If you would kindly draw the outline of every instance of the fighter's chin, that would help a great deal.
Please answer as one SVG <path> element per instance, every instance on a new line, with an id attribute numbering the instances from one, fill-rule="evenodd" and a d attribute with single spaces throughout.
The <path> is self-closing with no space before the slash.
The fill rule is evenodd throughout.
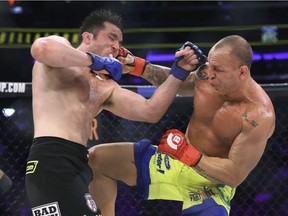
<path id="1" fill-rule="evenodd" d="M 226 93 L 222 91 L 220 90 L 222 89 L 216 89 L 215 87 L 214 91 L 219 95 L 226 95 Z"/>
<path id="2" fill-rule="evenodd" d="M 217 91 L 217 94 L 224 95 L 224 94 L 218 86 L 211 84 L 212 88 L 216 93 Z"/>
<path id="3" fill-rule="evenodd" d="M 217 91 L 217 86 L 214 84 L 210 82 L 211 87 L 215 90 Z"/>

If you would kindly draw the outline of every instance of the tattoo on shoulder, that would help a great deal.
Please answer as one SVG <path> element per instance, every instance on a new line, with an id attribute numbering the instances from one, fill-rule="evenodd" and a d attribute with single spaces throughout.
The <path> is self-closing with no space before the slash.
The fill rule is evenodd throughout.
<path id="1" fill-rule="evenodd" d="M 196 77 L 200 80 L 208 80 L 208 75 L 206 71 L 204 70 L 198 70 L 196 73 Z"/>
<path id="2" fill-rule="evenodd" d="M 249 119 L 248 120 L 248 116 L 246 112 L 245 114 L 244 112 L 243 117 L 245 120 L 246 121 L 253 127 L 257 127 L 259 125 L 256 121 Z"/>

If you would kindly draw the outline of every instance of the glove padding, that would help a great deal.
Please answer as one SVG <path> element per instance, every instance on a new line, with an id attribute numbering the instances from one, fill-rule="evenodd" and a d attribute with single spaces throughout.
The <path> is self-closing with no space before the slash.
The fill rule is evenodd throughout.
<path id="1" fill-rule="evenodd" d="M 195 45 L 192 43 L 188 41 L 179 49 L 181 50 L 185 48 L 186 46 L 190 46 L 193 50 L 195 54 L 196 55 L 198 60 L 198 64 L 197 64 L 195 69 L 193 71 L 197 70 L 199 67 L 207 62 L 207 58 L 206 55 L 204 55 L 202 51 Z"/>
<path id="2" fill-rule="evenodd" d="M 176 129 L 170 129 L 163 135 L 159 144 L 158 147 L 159 150 L 166 153 L 171 156 L 171 157 L 179 160 L 183 163 L 189 166 L 195 166 L 200 160 L 202 156 L 202 154 L 190 144 L 188 144 L 185 136 L 182 132 Z"/>
<path id="3" fill-rule="evenodd" d="M 91 57 L 92 63 L 89 67 L 93 71 L 97 71 L 105 69 L 114 80 L 118 80 L 121 78 L 122 74 L 122 65 L 120 61 L 112 57 L 102 57 L 90 52 L 86 54 L 88 54 Z"/>
<path id="4" fill-rule="evenodd" d="M 178 62 L 184 57 L 178 57 L 173 64 L 171 70 L 171 74 L 177 78 L 181 80 L 185 80 L 188 77 L 189 73 L 189 72 L 196 71 L 199 67 L 207 62 L 207 58 L 199 48 L 191 42 L 188 41 L 184 43 L 184 44 L 178 51 L 185 49 L 185 47 L 189 46 L 194 52 L 197 57 L 198 61 L 198 64 L 197 64 L 195 69 L 191 71 L 187 71 L 184 69 L 178 66 Z"/>
<path id="5" fill-rule="evenodd" d="M 126 59 L 126 65 L 133 68 L 129 73 L 129 74 L 140 77 L 143 73 L 145 69 L 146 66 L 149 62 L 144 59 L 133 55 L 130 51 L 123 47 L 120 47 L 119 52 L 117 58 L 120 57 L 122 57 Z"/>

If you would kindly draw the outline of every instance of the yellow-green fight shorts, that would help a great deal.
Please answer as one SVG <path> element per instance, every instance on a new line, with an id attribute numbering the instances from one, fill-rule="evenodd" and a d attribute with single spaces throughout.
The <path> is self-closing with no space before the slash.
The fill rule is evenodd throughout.
<path id="1" fill-rule="evenodd" d="M 168 155 L 159 151 L 156 145 L 152 145 L 151 140 L 145 139 L 138 142 L 134 143 L 134 154 L 137 171 L 137 186 L 143 191 L 144 199 L 149 200 L 166 200 L 181 201 L 183 202 L 182 215 L 215 215 L 224 216 L 229 215 L 230 209 L 230 203 L 235 193 L 235 189 L 228 186 L 210 181 L 200 175 L 191 167 L 187 166 L 178 160 L 172 158 Z"/>

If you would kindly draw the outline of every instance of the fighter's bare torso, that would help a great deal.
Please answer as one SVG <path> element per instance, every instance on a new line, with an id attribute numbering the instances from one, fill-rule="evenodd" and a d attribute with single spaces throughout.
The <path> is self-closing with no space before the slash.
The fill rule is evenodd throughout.
<path id="1" fill-rule="evenodd" d="M 262 88 L 260 88 L 256 83 L 252 85 L 256 92 L 252 95 L 247 95 L 247 99 L 239 102 L 235 101 L 228 101 L 218 94 L 214 90 L 209 83 L 204 81 L 205 82 L 199 83 L 195 86 L 194 105 L 194 110 L 188 126 L 186 134 L 191 144 L 198 148 L 203 153 L 208 156 L 212 155 L 215 157 L 227 158 L 232 144 L 237 136 L 244 130 L 252 130 L 252 128 L 257 126 L 257 122 L 254 121 L 254 116 L 264 114 L 269 112 L 273 113 L 273 107 L 269 98 Z"/>
<path id="2" fill-rule="evenodd" d="M 102 79 L 94 74 L 90 73 L 89 68 L 79 68 L 75 67 L 65 68 L 54 68 L 48 67 L 42 64 L 36 63 L 33 69 L 33 103 L 35 132 L 34 137 L 45 136 L 51 136 L 60 137 L 84 145 L 86 145 L 90 132 L 92 120 L 102 109 L 102 105 L 110 95 L 113 90 L 114 84 L 113 80 L 107 79 L 109 80 Z"/>

